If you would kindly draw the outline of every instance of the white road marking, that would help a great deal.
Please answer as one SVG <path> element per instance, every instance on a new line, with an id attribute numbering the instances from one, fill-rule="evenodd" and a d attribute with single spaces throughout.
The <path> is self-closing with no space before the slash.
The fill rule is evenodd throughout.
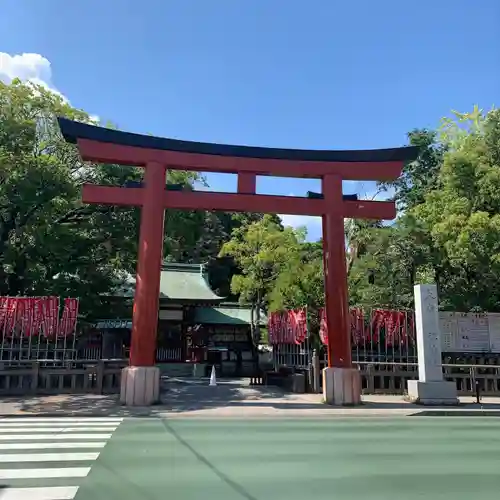
<path id="1" fill-rule="evenodd" d="M 39 468 L 35 469 L 31 468 L 23 469 L 0 469 L 0 480 L 15 479 L 29 479 L 52 478 L 86 477 L 90 471 L 90 467 L 67 467 L 65 468 Z"/>
<path id="2" fill-rule="evenodd" d="M 112 426 L 116 428 L 119 424 L 119 422 L 55 422 L 36 422 L 32 421 L 28 422 L 11 422 L 5 423 L 0 420 L 0 432 L 4 429 L 14 428 L 21 427 L 31 428 L 42 427 L 67 427 L 69 424 L 73 427 L 86 427 L 91 428 L 95 427 Z"/>
<path id="3" fill-rule="evenodd" d="M 49 442 L 27 443 L 0 443 L 0 450 L 13 450 L 58 449 L 86 448 L 90 449 L 97 448 L 104 448 L 107 442 Z M 0 500 L 4 500 L 0 496 Z"/>
<path id="4" fill-rule="evenodd" d="M 98 439 L 100 440 L 105 439 L 110 439 L 112 435 L 111 433 L 105 433 L 73 434 L 49 433 L 51 434 L 40 434 L 36 435 L 28 434 L 8 434 L 4 435 L 0 434 L 0 441 L 29 441 L 52 440 L 70 440 L 83 439 L 87 440 Z"/>
<path id="5" fill-rule="evenodd" d="M 2 428 L 0 431 L 1 434 L 16 433 L 34 433 L 65 432 L 95 432 L 93 431 L 102 432 L 113 432 L 117 428 L 116 426 L 112 427 L 107 426 L 105 427 L 60 427 L 60 428 L 52 426 L 48 428 L 30 427 Z"/>
<path id="6" fill-rule="evenodd" d="M 0 419 L 0 465 L 7 468 L 0 468 L 0 500 L 73 500 L 77 494 L 81 480 L 75 478 L 86 478 L 92 467 L 71 467 L 79 462 L 83 465 L 89 465 L 96 461 L 112 434 L 122 422 L 123 418 L 66 417 L 58 418 L 10 418 Z M 27 480 L 38 479 L 43 484 L 54 478 L 67 479 L 62 483 L 70 486 L 22 486 Z M 26 464 L 37 464 L 39 468 L 25 468 Z"/>
<path id="7" fill-rule="evenodd" d="M 6 454 L 0 455 L 0 463 L 10 463 L 33 462 L 53 462 L 76 461 L 92 461 L 97 459 L 99 455 L 99 452 L 94 452 L 92 453 L 38 453 Z"/>
<path id="8" fill-rule="evenodd" d="M 121 423 L 124 419 L 120 417 L 63 417 L 44 418 L 46 417 L 7 417 L 5 418 L 0 418 L 0 423 L 19 422 L 75 422 L 100 422 Z"/>
<path id="9" fill-rule="evenodd" d="M 71 500 L 75 497 L 79 487 L 72 486 L 70 487 L 60 486 L 58 487 L 38 487 L 16 488 L 8 488 L 2 491 L 0 495 L 1 500 Z"/>

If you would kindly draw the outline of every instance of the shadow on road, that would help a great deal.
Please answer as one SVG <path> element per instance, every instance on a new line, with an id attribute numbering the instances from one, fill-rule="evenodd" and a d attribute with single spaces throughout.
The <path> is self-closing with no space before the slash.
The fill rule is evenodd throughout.
<path id="1" fill-rule="evenodd" d="M 161 403 L 151 407 L 125 407 L 120 404 L 119 395 L 65 394 L 53 396 L 3 397 L 0 406 L 14 408 L 19 412 L 44 416 L 50 415 L 107 416 L 117 416 L 121 417 L 134 416 L 155 416 L 161 413 L 180 413 L 225 407 L 260 401 L 267 399 L 287 399 L 288 395 L 283 390 L 273 387 L 254 386 L 250 387 L 246 381 L 235 380 L 227 381 L 219 381 L 218 385 L 211 388 L 206 380 L 199 381 L 174 379 L 162 381 Z M 3 412 L 4 414 L 13 412 Z"/>

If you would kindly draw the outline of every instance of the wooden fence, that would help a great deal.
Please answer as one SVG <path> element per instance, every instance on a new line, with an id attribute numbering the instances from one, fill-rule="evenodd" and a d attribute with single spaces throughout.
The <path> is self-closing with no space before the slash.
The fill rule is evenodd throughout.
<path id="1" fill-rule="evenodd" d="M 418 363 L 358 362 L 354 363 L 361 371 L 363 394 L 387 394 L 402 395 L 406 392 L 408 380 L 418 379 Z M 500 365 L 454 364 L 443 364 L 443 375 L 445 379 L 456 383 L 458 395 L 470 395 L 475 394 L 475 382 L 479 382 L 479 388 L 482 395 L 500 396 Z"/>
<path id="2" fill-rule="evenodd" d="M 9 395 L 62 394 L 66 393 L 79 394 L 87 393 L 94 394 L 108 394 L 119 393 L 121 370 L 128 364 L 127 360 L 91 360 L 73 361 L 57 364 L 52 361 L 43 361 L 21 362 L 16 365 L 0 366 L 0 395 Z M 406 391 L 408 380 L 418 379 L 418 365 L 414 363 L 374 362 L 355 362 L 361 373 L 364 394 L 382 394 L 403 395 Z M 500 365 L 456 364 L 443 364 L 443 371 L 445 379 L 455 382 L 459 395 L 473 395 L 475 391 L 475 382 L 478 381 L 481 395 L 500 396 Z"/>
<path id="3" fill-rule="evenodd" d="M 70 361 L 63 364 L 38 360 L 40 361 L 25 362 L 0 368 L 0 395 L 14 395 L 79 393 L 104 394 L 118 393 L 120 389 L 120 383 L 121 369 L 128 364 L 126 360 Z"/>

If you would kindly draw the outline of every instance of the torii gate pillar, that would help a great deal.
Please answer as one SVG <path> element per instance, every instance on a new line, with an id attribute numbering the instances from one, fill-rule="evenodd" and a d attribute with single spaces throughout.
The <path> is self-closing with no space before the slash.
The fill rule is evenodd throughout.
<path id="1" fill-rule="evenodd" d="M 121 403 L 130 406 L 148 406 L 160 400 L 160 370 L 155 364 L 160 283 L 163 247 L 164 225 L 164 209 L 162 205 L 166 182 L 166 166 L 161 164 L 149 163 L 145 169 L 144 182 L 148 195 L 143 198 L 141 213 L 137 269 L 132 328 L 130 356 L 130 366 L 123 369 L 121 381 L 121 390 L 120 397 Z"/>
<path id="2" fill-rule="evenodd" d="M 352 367 L 352 360 L 350 332 L 350 324 L 346 262 L 342 183 L 342 178 L 332 175 L 325 175 L 322 180 L 322 190 L 328 210 L 322 217 L 325 301 L 325 306 L 328 328 L 334 328 L 335 332 L 328 331 L 328 367 L 323 369 L 322 380 L 323 399 L 325 403 L 335 405 L 356 405 L 361 403 L 361 378 L 359 370 Z M 335 344 L 329 340 L 334 337 Z"/>
<path id="3" fill-rule="evenodd" d="M 324 372 L 324 396 L 327 403 L 342 405 L 359 403 L 361 390 L 359 372 L 352 368 L 343 218 L 393 219 L 396 213 L 394 202 L 383 202 L 343 199 L 342 180 L 385 181 L 395 180 L 401 173 L 404 162 L 415 158 L 418 152 L 415 147 L 365 151 L 320 151 L 262 148 L 188 142 L 121 132 L 59 118 L 60 128 L 66 140 L 77 144 L 83 160 L 105 163 L 145 167 L 144 186 L 132 188 L 86 185 L 83 189 L 83 203 L 141 207 L 141 222 L 135 299 L 134 304 L 130 366 L 122 372 L 121 400 L 128 405 L 151 405 L 159 399 L 160 373 L 155 364 L 156 339 L 159 299 L 159 288 L 164 229 L 164 212 L 166 208 L 186 210 L 221 210 L 226 211 L 321 216 L 323 220 L 324 236 L 325 302 L 328 333 L 328 367 Z M 238 174 L 238 193 L 167 191 L 165 179 L 167 169 Z M 255 192 L 257 175 L 290 177 L 319 178 L 323 184 L 322 196 L 313 198 L 260 195 Z"/>

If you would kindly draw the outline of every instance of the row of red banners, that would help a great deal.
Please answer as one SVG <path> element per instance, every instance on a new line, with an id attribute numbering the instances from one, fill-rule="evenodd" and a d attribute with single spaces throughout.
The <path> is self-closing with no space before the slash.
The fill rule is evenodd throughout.
<path id="1" fill-rule="evenodd" d="M 270 313 L 268 321 L 268 338 L 270 344 L 302 344 L 308 335 L 307 316 L 307 311 L 305 307 L 300 309 Z"/>
<path id="2" fill-rule="evenodd" d="M 407 345 L 415 343 L 413 314 L 405 311 L 375 309 L 366 314 L 361 308 L 350 308 L 351 339 L 352 345 L 379 344 L 382 338 L 387 347 L 401 345 Z M 301 344 L 308 336 L 307 308 L 300 309 L 270 313 L 268 323 L 268 335 L 270 344 Z M 320 315 L 320 338 L 324 345 L 328 344 L 328 334 L 325 311 L 322 307 L 319 311 Z"/>
<path id="3" fill-rule="evenodd" d="M 351 335 L 351 341 L 353 345 L 373 344 L 377 344 L 381 341 L 383 329 L 383 341 L 386 347 L 415 344 L 414 322 L 414 318 L 412 313 L 406 311 L 375 309 L 366 315 L 362 308 L 351 308 L 350 313 Z M 323 344 L 328 345 L 328 331 L 325 310 L 323 307 L 320 311 L 320 337 Z"/>
<path id="4" fill-rule="evenodd" d="M 4 336 L 36 336 L 41 334 L 47 337 L 66 336 L 75 333 L 78 313 L 79 299 L 69 298 L 64 299 L 64 306 L 62 314 L 59 319 L 60 302 L 59 297 L 48 296 L 50 297 L 0 297 L 0 330 Z"/>

